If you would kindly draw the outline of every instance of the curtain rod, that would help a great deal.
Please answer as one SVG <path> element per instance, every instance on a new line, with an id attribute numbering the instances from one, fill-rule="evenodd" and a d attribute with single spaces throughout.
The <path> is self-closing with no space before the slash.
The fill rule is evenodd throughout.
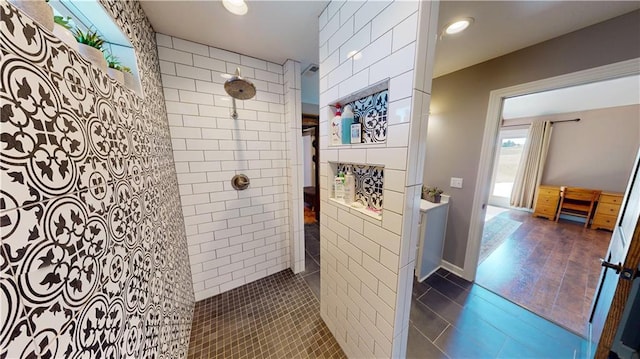
<path id="1" fill-rule="evenodd" d="M 551 121 L 551 124 L 565 122 L 578 122 L 582 119 L 579 118 L 575 118 L 577 119 L 563 120 Z M 517 124 L 515 125 L 502 125 L 501 128 L 507 127 L 511 127 L 526 126 L 530 124 Z M 504 124 L 504 119 L 503 122 Z"/>

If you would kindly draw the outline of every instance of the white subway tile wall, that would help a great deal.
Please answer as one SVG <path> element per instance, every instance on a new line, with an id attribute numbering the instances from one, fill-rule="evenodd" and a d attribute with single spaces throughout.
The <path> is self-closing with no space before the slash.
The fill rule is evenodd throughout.
<path id="1" fill-rule="evenodd" d="M 278 64 L 177 38 L 159 34 L 158 48 L 175 161 L 189 248 L 193 284 L 196 300 L 207 298 L 290 267 L 298 271 L 304 269 L 303 243 L 294 244 L 302 239 L 302 188 L 297 176 L 302 179 L 302 165 L 295 155 L 301 153 L 300 86 L 296 86 L 300 79 L 299 62 L 287 63 L 287 72 Z M 236 101 L 239 117 L 236 121 L 231 118 L 232 99 L 224 92 L 225 73 L 233 74 L 238 66 L 242 75 L 256 84 L 257 94 L 252 100 Z M 239 173 L 245 173 L 252 183 L 247 190 L 237 191 L 231 187 L 231 177 Z"/>
<path id="2" fill-rule="evenodd" d="M 421 179 L 415 172 L 423 169 L 425 131 L 427 122 L 432 61 L 437 29 L 438 3 L 413 1 L 373 1 L 357 2 L 331 1 L 319 17 L 320 61 L 320 155 L 321 214 L 320 219 L 321 249 L 321 315 L 347 355 L 351 357 L 405 357 L 412 281 L 415 260 Z M 333 115 L 331 105 L 341 98 L 384 80 L 389 80 L 388 132 L 386 141 L 381 143 L 328 147 L 328 124 Z M 331 180 L 335 170 L 328 162 L 352 162 L 384 166 L 383 215 L 380 221 L 328 200 Z"/>
<path id="3" fill-rule="evenodd" d="M 291 268 L 295 274 L 305 270 L 304 235 L 303 180 L 302 119 L 301 80 L 301 67 L 299 61 L 287 60 L 284 65 L 284 97 L 285 125 L 272 124 L 272 128 L 277 125 L 277 128 L 286 134 L 287 168 L 289 181 L 288 188 L 289 199 L 288 204 L 289 214 L 290 254 Z M 273 89 L 278 92 L 283 89 Z M 262 157 L 266 153 L 261 153 Z"/>

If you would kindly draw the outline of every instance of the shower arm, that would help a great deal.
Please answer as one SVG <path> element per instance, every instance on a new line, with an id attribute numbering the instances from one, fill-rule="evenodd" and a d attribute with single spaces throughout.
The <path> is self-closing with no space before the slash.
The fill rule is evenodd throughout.
<path id="1" fill-rule="evenodd" d="M 238 115 L 236 107 L 236 99 L 234 97 L 230 97 L 232 98 L 232 106 L 233 110 L 231 115 L 232 119 L 236 120 L 238 119 Z"/>

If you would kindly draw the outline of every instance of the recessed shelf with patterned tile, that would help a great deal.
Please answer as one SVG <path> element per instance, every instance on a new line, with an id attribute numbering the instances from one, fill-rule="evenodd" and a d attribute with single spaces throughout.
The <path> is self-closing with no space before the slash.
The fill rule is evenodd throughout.
<path id="1" fill-rule="evenodd" d="M 359 123 L 361 126 L 361 140 L 360 144 L 368 144 L 385 143 L 387 138 L 388 90 L 388 79 L 373 85 L 363 90 L 343 98 L 335 103 L 340 104 L 343 108 L 350 104 L 354 114 L 354 123 Z M 347 144 L 329 146 L 349 146 Z M 358 145 L 358 143 L 352 143 L 351 145 Z M 331 126 L 331 120 L 328 125 Z"/>
<path id="2" fill-rule="evenodd" d="M 383 206 L 384 167 L 361 164 L 339 163 L 330 163 L 333 174 L 331 178 L 340 173 L 346 174 L 350 167 L 355 177 L 355 204 L 348 204 L 341 200 L 336 199 L 333 187 L 331 189 L 330 198 L 333 202 L 338 203 L 377 219 L 381 219 Z"/>

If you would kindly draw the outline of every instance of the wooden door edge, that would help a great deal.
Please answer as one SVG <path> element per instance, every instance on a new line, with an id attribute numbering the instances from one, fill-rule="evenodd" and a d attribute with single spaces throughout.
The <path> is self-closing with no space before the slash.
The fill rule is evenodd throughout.
<path id="1" fill-rule="evenodd" d="M 618 280 L 611 305 L 603 329 L 596 351 L 594 358 L 599 359 L 604 359 L 608 358 L 613 342 L 629 296 L 633 285 L 633 280 L 622 279 L 619 275 Z M 638 268 L 640 261 L 640 220 L 636 225 L 624 265 L 625 268 Z"/>

